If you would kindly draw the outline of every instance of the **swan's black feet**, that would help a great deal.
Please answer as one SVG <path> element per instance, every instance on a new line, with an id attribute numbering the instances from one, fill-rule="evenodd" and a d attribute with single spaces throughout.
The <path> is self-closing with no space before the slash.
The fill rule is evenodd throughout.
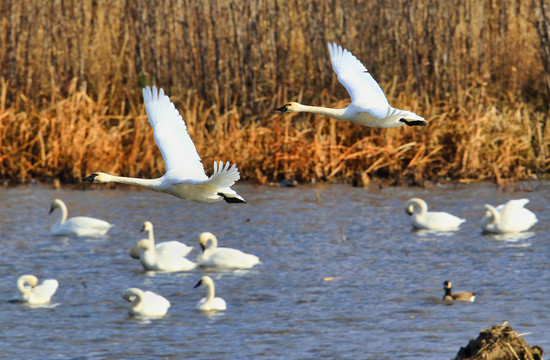
<path id="1" fill-rule="evenodd" d="M 405 123 L 408 126 L 426 126 L 426 121 L 424 120 L 416 120 L 410 121 L 403 118 L 398 121 Z"/>
<path id="2" fill-rule="evenodd" d="M 220 193 L 216 194 L 218 195 L 224 198 L 222 199 L 224 200 L 228 203 L 246 203 L 246 201 L 242 199 L 234 197 L 229 197 L 224 194 L 220 192 Z"/>

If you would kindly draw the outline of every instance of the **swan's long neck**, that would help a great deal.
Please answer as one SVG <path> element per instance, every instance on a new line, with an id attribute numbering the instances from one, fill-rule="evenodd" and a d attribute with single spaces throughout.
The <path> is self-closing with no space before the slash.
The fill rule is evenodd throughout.
<path id="1" fill-rule="evenodd" d="M 126 177 L 111 175 L 103 173 L 99 182 L 104 183 L 113 182 L 130 185 L 138 186 L 147 188 L 156 191 L 158 191 L 162 182 L 162 178 L 152 179 L 142 179 L 138 178 Z"/>
<path id="2" fill-rule="evenodd" d="M 303 105 L 301 104 L 292 110 L 299 112 L 306 112 L 320 114 L 332 117 L 341 120 L 348 120 L 344 115 L 346 108 L 340 109 L 329 108 L 323 107 Z"/>
<path id="3" fill-rule="evenodd" d="M 151 243 L 155 244 L 154 236 L 153 232 L 153 228 L 152 228 L 148 230 L 147 229 L 148 235 L 148 239 Z"/>
<path id="4" fill-rule="evenodd" d="M 213 236 L 209 238 L 209 242 L 207 246 L 204 251 L 205 254 L 208 254 L 205 256 L 208 256 L 212 254 L 216 251 L 217 247 L 217 238 L 214 236 Z"/>
<path id="5" fill-rule="evenodd" d="M 214 302 L 215 296 L 215 288 L 213 283 L 209 282 L 207 282 L 206 285 L 206 298 L 205 305 L 210 305 Z"/>
<path id="6" fill-rule="evenodd" d="M 21 276 L 17 281 L 17 287 L 18 291 L 21 295 L 28 294 L 32 291 L 26 287 L 25 284 L 29 283 L 30 284 L 32 288 L 32 284 L 35 283 L 34 278 L 30 276 Z"/>
<path id="7" fill-rule="evenodd" d="M 417 198 L 413 198 L 415 199 L 411 199 L 410 203 L 417 208 L 418 208 L 419 211 L 416 213 L 421 216 L 425 215 L 428 210 L 428 206 L 427 206 L 426 202 L 421 199 Z"/>
<path id="8" fill-rule="evenodd" d="M 134 300 L 130 303 L 132 303 L 132 308 L 138 312 L 143 305 L 143 291 L 140 291 L 142 290 L 135 288 L 133 288 L 126 292 L 127 297 L 128 296 L 134 296 Z"/>
<path id="9" fill-rule="evenodd" d="M 493 206 L 486 204 L 485 207 L 488 212 L 489 212 L 490 216 L 488 223 L 493 223 L 491 224 L 498 223 L 500 220 L 500 215 L 498 211 Z"/>
<path id="10" fill-rule="evenodd" d="M 57 202 L 57 206 L 58 206 L 61 212 L 61 215 L 57 223 L 57 225 L 61 225 L 61 224 L 65 223 L 68 216 L 68 211 L 66 205 L 62 202 Z"/>

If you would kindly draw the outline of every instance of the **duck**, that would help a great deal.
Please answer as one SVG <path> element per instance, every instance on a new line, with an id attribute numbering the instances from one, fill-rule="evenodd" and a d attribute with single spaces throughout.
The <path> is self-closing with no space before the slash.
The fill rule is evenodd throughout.
<path id="1" fill-rule="evenodd" d="M 135 251 L 139 256 L 140 261 L 143 267 L 146 271 L 173 272 L 186 271 L 192 270 L 196 268 L 197 264 L 184 257 L 179 254 L 168 251 L 164 251 L 158 252 L 155 248 L 155 244 L 149 241 L 140 240 L 136 245 Z"/>
<path id="2" fill-rule="evenodd" d="M 30 305 L 41 305 L 50 302 L 52 297 L 58 289 L 58 281 L 54 279 L 49 279 L 45 280 L 38 286 L 38 278 L 33 275 L 27 274 L 19 277 L 17 281 L 17 289 L 22 298 L 23 302 Z"/>
<path id="3" fill-rule="evenodd" d="M 457 230 L 462 223 L 466 221 L 466 220 L 445 212 L 428 212 L 428 205 L 422 198 L 413 198 L 408 200 L 405 206 L 406 213 L 411 216 L 410 221 L 412 226 L 417 229 L 448 231 Z"/>
<path id="4" fill-rule="evenodd" d="M 207 176 L 195 146 L 187 131 L 186 124 L 172 102 L 161 88 L 159 92 L 155 86 L 151 89 L 148 85 L 143 91 L 144 102 L 149 121 L 154 131 L 155 141 L 161 152 L 166 168 L 166 172 L 162 177 L 154 179 L 143 179 L 111 175 L 101 172 L 96 172 L 81 180 L 96 183 L 108 183 L 113 182 L 143 187 L 154 191 L 161 192 L 183 199 L 206 203 L 210 203 L 224 200 L 228 203 L 247 203 L 243 198 L 230 188 L 240 178 L 240 174 L 234 163 L 230 168 L 230 162 L 214 162 L 214 168 L 212 176 Z"/>
<path id="5" fill-rule="evenodd" d="M 327 43 L 333 69 L 339 81 L 347 90 L 351 98 L 351 103 L 345 108 L 339 109 L 304 105 L 297 102 L 289 102 L 275 110 L 283 112 L 305 112 L 321 114 L 340 120 L 353 122 L 363 126 L 379 128 L 389 128 L 403 126 L 426 126 L 426 120 L 413 112 L 394 108 L 390 105 L 383 91 L 367 69 L 351 52 L 334 43 Z"/>
<path id="6" fill-rule="evenodd" d="M 208 276 L 203 276 L 194 287 L 195 288 L 202 286 L 206 286 L 206 297 L 201 299 L 196 305 L 196 309 L 202 311 L 226 310 L 227 306 L 225 300 L 219 297 L 215 297 L 215 288 L 213 280 Z"/>
<path id="7" fill-rule="evenodd" d="M 221 247 L 217 247 L 218 242 L 216 236 L 209 232 L 205 232 L 199 235 L 199 243 L 203 252 L 197 258 L 197 264 L 202 267 L 209 267 L 233 269 L 248 269 L 260 263 L 260 261 L 258 257 L 254 255 L 245 253 L 237 249 Z"/>
<path id="8" fill-rule="evenodd" d="M 470 292 L 460 292 L 452 293 L 451 289 L 452 285 L 451 281 L 445 281 L 444 284 L 445 295 L 443 296 L 443 300 L 446 301 L 465 301 L 474 302 L 476 293 Z"/>
<path id="9" fill-rule="evenodd" d="M 139 259 L 140 255 L 137 248 L 144 249 L 143 242 L 150 242 L 154 244 L 157 253 L 168 252 L 177 255 L 182 256 L 186 256 L 192 251 L 193 247 L 188 246 L 185 244 L 178 241 L 171 241 L 156 243 L 155 242 L 153 231 L 153 224 L 149 221 L 145 221 L 141 230 L 141 232 L 147 232 L 149 238 L 140 240 L 134 244 L 130 250 L 130 255 L 132 258 Z"/>
<path id="10" fill-rule="evenodd" d="M 61 212 L 61 215 L 58 221 L 50 228 L 50 234 L 56 236 L 92 237 L 97 237 L 104 236 L 114 225 L 109 223 L 106 221 L 90 217 L 82 216 L 73 217 L 67 219 L 68 213 L 67 207 L 63 201 L 59 199 L 55 199 L 51 204 L 49 213 L 52 214 L 55 209 L 59 208 Z"/>
<path id="11" fill-rule="evenodd" d="M 496 208 L 488 204 L 484 204 L 485 210 L 485 215 L 482 219 L 482 231 L 487 232 L 500 234 L 507 233 L 516 233 L 526 231 L 536 224 L 538 220 L 535 214 L 524 207 L 529 201 L 529 199 L 518 199 L 509 201 L 505 204 L 502 204 L 496 207 Z"/>
<path id="12" fill-rule="evenodd" d="M 133 316 L 144 317 L 161 317 L 166 314 L 171 305 L 169 301 L 163 297 L 151 291 L 146 291 L 136 288 L 127 288 L 122 295 L 123 298 L 131 303 L 129 310 L 129 314 Z"/>

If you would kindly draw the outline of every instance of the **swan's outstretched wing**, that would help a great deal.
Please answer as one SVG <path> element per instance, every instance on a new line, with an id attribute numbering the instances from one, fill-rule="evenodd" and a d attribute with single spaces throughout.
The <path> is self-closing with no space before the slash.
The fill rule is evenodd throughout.
<path id="1" fill-rule="evenodd" d="M 222 161 L 218 162 L 220 163 L 214 162 L 214 171 L 208 182 L 208 185 L 213 186 L 220 189 L 227 188 L 231 186 L 240 179 L 240 174 L 235 163 L 229 168 L 230 163 L 226 161 L 225 168 Z"/>
<path id="2" fill-rule="evenodd" d="M 360 101 L 363 107 L 373 108 L 389 106 L 387 99 L 383 91 L 379 85 L 374 79 L 363 64 L 349 51 L 334 43 L 328 43 L 328 47 L 331 59 L 333 69 L 337 75 L 338 80 L 347 90 L 351 98 L 352 102 Z"/>
<path id="3" fill-rule="evenodd" d="M 185 123 L 181 116 L 167 95 L 165 95 L 163 89 L 157 92 L 157 88 L 154 85 L 152 89 L 148 87 L 143 89 L 144 102 L 150 123 L 154 130 L 155 140 L 162 154 L 166 167 L 166 171 L 174 173 L 183 180 L 189 179 L 194 180 L 207 180 L 202 163 L 195 146 L 187 131 Z"/>

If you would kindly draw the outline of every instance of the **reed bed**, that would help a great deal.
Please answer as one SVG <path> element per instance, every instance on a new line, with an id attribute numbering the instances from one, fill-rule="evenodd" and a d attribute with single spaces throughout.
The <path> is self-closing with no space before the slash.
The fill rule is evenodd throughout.
<path id="1" fill-rule="evenodd" d="M 376 1 L 231 0 L 85 1 L 70 0 L 45 2 L 7 0 L 0 5 L 0 178 L 19 183 L 34 179 L 73 182 L 95 170 L 130 176 L 155 177 L 165 170 L 142 104 L 141 87 L 152 83 L 165 89 L 180 111 L 209 173 L 214 160 L 236 161 L 243 177 L 261 183 L 291 177 L 300 181 L 384 178 L 396 183 L 403 181 L 421 184 L 425 179 L 473 181 L 488 179 L 500 182 L 545 176 L 549 169 L 550 37 L 549 4 L 538 0 L 527 2 L 517 0 L 489 1 L 455 0 L 447 4 L 429 0 L 411 2 L 400 0 Z M 318 105 L 345 107 L 349 97 L 332 72 L 326 42 L 334 41 L 350 49 L 372 72 L 394 106 L 424 115 L 430 123 L 424 128 L 371 129 L 310 114 L 279 114 L 273 109 L 291 100 Z"/>

